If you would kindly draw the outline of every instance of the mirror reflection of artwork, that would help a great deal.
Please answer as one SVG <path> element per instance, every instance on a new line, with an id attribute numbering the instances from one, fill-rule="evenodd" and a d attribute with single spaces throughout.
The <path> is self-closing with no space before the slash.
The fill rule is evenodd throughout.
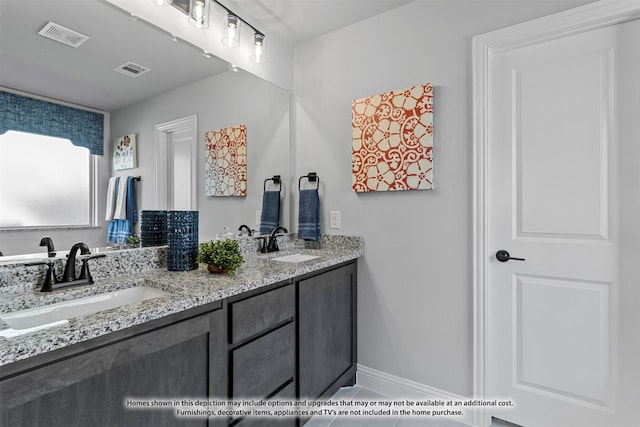
<path id="1" fill-rule="evenodd" d="M 210 196 L 246 196 L 247 184 L 246 125 L 238 125 L 205 132 L 205 195 Z"/>
<path id="2" fill-rule="evenodd" d="M 433 86 L 429 83 L 400 90 L 388 92 L 352 101 L 352 187 L 355 192 L 415 190 L 429 190 L 433 188 L 433 172 L 432 168 L 433 156 Z"/>
<path id="3" fill-rule="evenodd" d="M 136 150 L 136 134 L 130 134 L 115 139 L 113 143 L 113 170 L 120 170 L 129 169 L 137 167 Z"/>

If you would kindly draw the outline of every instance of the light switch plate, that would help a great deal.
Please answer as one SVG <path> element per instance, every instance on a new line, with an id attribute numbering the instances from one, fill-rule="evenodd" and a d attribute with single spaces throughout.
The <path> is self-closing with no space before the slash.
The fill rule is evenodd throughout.
<path id="1" fill-rule="evenodd" d="M 341 227 L 341 212 L 339 211 L 330 211 L 330 228 L 333 229 L 340 229 Z"/>

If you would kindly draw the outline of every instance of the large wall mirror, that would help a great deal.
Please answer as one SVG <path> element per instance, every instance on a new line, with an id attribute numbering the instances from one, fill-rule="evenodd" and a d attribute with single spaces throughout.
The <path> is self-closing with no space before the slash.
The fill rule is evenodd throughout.
<path id="1" fill-rule="evenodd" d="M 96 228 L 34 230 L 17 232 L 0 231 L 0 250 L 6 255 L 39 252 L 39 239 L 44 235 L 51 235 L 62 250 L 80 240 L 94 247 L 106 245 L 105 199 L 109 176 L 142 176 L 138 186 L 138 210 L 162 208 L 157 199 L 157 179 L 165 172 L 156 165 L 156 125 L 195 115 L 198 145 L 194 188 L 184 188 L 185 192 L 193 192 L 200 215 L 200 240 L 212 239 L 226 227 L 233 230 L 244 224 L 257 229 L 256 213 L 261 207 L 264 180 L 274 175 L 283 176 L 281 224 L 290 229 L 289 164 L 289 92 L 242 70 L 233 73 L 227 63 L 215 57 L 206 57 L 195 47 L 180 40 L 176 41 L 165 31 L 129 16 L 109 3 L 99 0 L 10 0 L 0 2 L 0 86 L 109 113 L 110 120 L 104 156 L 98 158 Z M 243 197 L 209 197 L 205 195 L 204 171 L 205 165 L 204 132 L 241 124 L 247 127 L 247 195 Z M 138 162 L 136 169 L 117 171 L 111 169 L 111 140 L 131 133 L 137 134 Z M 85 41 L 75 46 L 45 38 L 37 33 L 50 22 L 87 36 Z M 117 72 L 125 63 L 150 70 L 135 77 Z"/>

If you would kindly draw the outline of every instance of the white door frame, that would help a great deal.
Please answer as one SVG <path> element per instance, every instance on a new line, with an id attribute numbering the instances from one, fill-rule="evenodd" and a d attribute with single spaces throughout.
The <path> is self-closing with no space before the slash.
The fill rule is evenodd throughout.
<path id="1" fill-rule="evenodd" d="M 488 282 L 487 273 L 492 248 L 487 247 L 488 239 L 490 235 L 488 214 L 491 201 L 487 198 L 488 193 L 490 161 L 488 148 L 493 132 L 491 126 L 490 107 L 493 94 L 491 84 L 493 55 L 544 42 L 624 22 L 640 17 L 640 0 L 602 0 L 576 8 L 474 37 L 472 43 L 473 89 L 473 281 L 473 393 L 475 399 L 482 399 L 487 396 L 488 374 Z M 486 411 L 476 411 L 473 424 L 483 427 L 487 427 L 491 424 L 490 413 Z"/>
<path id="2" fill-rule="evenodd" d="M 192 144 L 191 171 L 191 203 L 190 210 L 197 210 L 197 194 L 198 190 L 197 171 L 198 159 L 197 115 L 192 115 L 186 117 L 155 125 L 156 170 L 156 186 L 155 209 L 167 209 L 169 184 L 168 181 L 170 177 L 168 173 L 168 147 L 169 133 L 187 129 L 191 130 L 193 135 Z"/>

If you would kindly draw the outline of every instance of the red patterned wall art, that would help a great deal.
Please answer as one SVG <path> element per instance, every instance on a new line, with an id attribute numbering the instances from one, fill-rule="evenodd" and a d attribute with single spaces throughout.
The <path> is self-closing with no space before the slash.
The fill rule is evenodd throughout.
<path id="1" fill-rule="evenodd" d="M 205 195 L 210 196 L 246 196 L 247 159 L 246 152 L 246 124 L 229 127 L 205 132 Z"/>
<path id="2" fill-rule="evenodd" d="M 433 188 L 432 152 L 433 144 L 433 86 L 428 83 L 401 90 L 392 91 L 352 101 L 352 187 L 355 192 L 415 190 L 428 190 Z"/>

